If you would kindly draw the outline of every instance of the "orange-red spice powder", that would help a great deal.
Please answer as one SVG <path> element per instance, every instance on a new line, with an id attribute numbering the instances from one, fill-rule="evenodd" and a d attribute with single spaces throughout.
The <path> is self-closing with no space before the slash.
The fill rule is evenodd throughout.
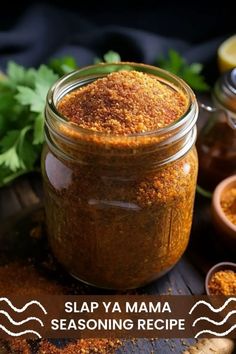
<path id="1" fill-rule="evenodd" d="M 187 107 L 187 100 L 185 95 L 172 86 L 162 83 L 155 77 L 144 73 L 133 71 L 122 71 L 112 73 L 87 85 L 73 91 L 64 96 L 58 103 L 58 111 L 70 121 L 81 127 L 96 131 L 104 132 L 116 135 L 126 135 L 156 130 L 164 127 L 172 123 L 183 115 Z"/>
<path id="2" fill-rule="evenodd" d="M 227 218 L 235 225 L 236 225 L 236 188 L 232 188 L 223 193 L 221 200 L 221 206 Z"/>
<path id="3" fill-rule="evenodd" d="M 231 270 L 225 270 L 223 271 L 219 271 L 214 274 L 210 280 L 209 285 L 209 289 L 211 294 L 214 295 L 223 295 L 227 296 L 232 295 L 236 295 L 236 272 L 235 272 Z"/>

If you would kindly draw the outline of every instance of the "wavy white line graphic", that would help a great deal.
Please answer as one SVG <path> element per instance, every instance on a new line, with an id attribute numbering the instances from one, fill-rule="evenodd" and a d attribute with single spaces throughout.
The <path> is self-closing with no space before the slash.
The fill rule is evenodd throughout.
<path id="1" fill-rule="evenodd" d="M 192 326 L 194 327 L 196 324 L 198 322 L 202 320 L 208 321 L 209 322 L 217 326 L 220 326 L 224 324 L 228 319 L 231 315 L 236 314 L 236 310 L 233 310 L 229 312 L 222 321 L 218 322 L 211 319 L 207 317 L 202 317 L 198 318 L 194 321 Z"/>
<path id="2" fill-rule="evenodd" d="M 212 312 L 216 313 L 220 312 L 225 309 L 225 308 L 231 301 L 235 301 L 236 303 L 236 298 L 230 298 L 228 299 L 227 299 L 223 305 L 219 308 L 218 309 L 213 307 L 212 305 L 207 302 L 203 300 L 198 301 L 197 303 L 193 305 L 193 306 L 189 312 L 189 314 L 193 314 L 192 313 L 198 305 L 203 304 L 207 306 Z"/>
<path id="3" fill-rule="evenodd" d="M 25 311 L 28 307 L 34 304 L 40 307 L 44 313 L 45 314 L 47 314 L 47 312 L 46 310 L 41 303 L 35 300 L 33 300 L 25 304 L 22 308 L 18 308 L 14 306 L 8 298 L 2 297 L 0 298 L 0 302 L 6 301 L 5 302 L 16 312 L 21 313 Z"/>
<path id="4" fill-rule="evenodd" d="M 223 337 L 227 335 L 235 329 L 236 329 L 236 323 L 235 325 L 231 327 L 231 328 L 224 332 L 220 333 L 209 330 L 203 330 L 199 332 L 195 335 L 195 338 L 197 338 L 202 334 L 208 333 L 214 335 L 218 337 Z"/>
<path id="5" fill-rule="evenodd" d="M 40 334 L 37 332 L 33 330 L 24 330 L 26 331 L 16 333 L 12 332 L 4 327 L 4 326 L 0 324 L 0 329 L 1 329 L 7 333 L 9 335 L 13 337 L 16 337 L 24 335 L 28 333 L 30 333 L 35 334 L 38 338 L 42 338 Z"/>
<path id="6" fill-rule="evenodd" d="M 38 318 L 36 317 L 29 317 L 23 320 L 18 322 L 12 319 L 12 318 L 6 311 L 2 310 L 0 310 L 0 314 L 2 314 L 6 316 L 10 322 L 10 323 L 14 325 L 19 326 L 23 324 L 32 320 L 34 320 L 40 323 L 40 324 L 43 328 L 44 326 L 43 322 Z"/>

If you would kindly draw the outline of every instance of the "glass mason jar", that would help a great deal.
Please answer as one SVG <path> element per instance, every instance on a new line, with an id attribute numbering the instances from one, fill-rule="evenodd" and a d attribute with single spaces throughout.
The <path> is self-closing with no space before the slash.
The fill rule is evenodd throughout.
<path id="1" fill-rule="evenodd" d="M 82 281 L 95 286 L 114 289 L 129 289 L 143 286 L 164 274 L 180 259 L 188 243 L 192 220 L 192 216 L 198 165 L 196 151 L 194 146 L 196 138 L 196 121 L 198 114 L 198 106 L 192 90 L 179 78 L 161 69 L 145 65 L 132 63 L 119 63 L 115 64 L 101 64 L 81 69 L 63 77 L 50 89 L 47 99 L 45 131 L 46 141 L 42 156 L 42 165 L 45 195 L 45 206 L 49 241 L 54 254 L 60 263 L 75 277 Z M 70 91 L 87 84 L 112 72 L 120 70 L 137 70 L 157 77 L 163 84 L 171 86 L 173 90 L 181 90 L 188 100 L 188 106 L 185 114 L 172 124 L 160 130 L 124 136 L 112 135 L 85 129 L 69 122 L 58 112 L 57 105 L 60 99 Z"/>
<path id="2" fill-rule="evenodd" d="M 201 187 L 213 191 L 217 185 L 219 183 L 224 179 L 236 173 L 236 68 L 235 68 L 223 74 L 217 81 L 214 87 L 212 96 L 213 106 L 200 105 L 206 121 L 198 137 L 197 145 L 199 160 L 199 171 L 198 182 Z"/>

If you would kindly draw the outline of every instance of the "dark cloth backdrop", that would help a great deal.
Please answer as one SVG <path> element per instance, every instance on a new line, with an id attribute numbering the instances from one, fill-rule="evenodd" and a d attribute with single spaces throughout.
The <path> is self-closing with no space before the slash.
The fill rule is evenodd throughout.
<path id="1" fill-rule="evenodd" d="M 41 2 L 31 2 L 23 1 L 11 3 L 6 0 L 5 5 L 6 9 L 1 8 L 0 17 L 0 68 L 4 71 L 7 61 L 13 60 L 26 66 L 37 66 L 52 57 L 59 57 L 65 55 L 73 55 L 80 66 L 91 64 L 95 56 L 100 56 L 107 51 L 112 49 L 120 53 L 123 60 L 149 63 L 153 63 L 160 54 L 165 54 L 170 47 L 182 53 L 189 62 L 198 61 L 204 63 L 207 75 L 211 80 L 216 74 L 216 50 L 220 43 L 229 35 L 236 31 L 235 21 L 231 21 L 234 10 L 228 9 L 222 4 L 221 10 L 216 8 L 216 3 L 212 8 L 206 7 L 207 2 L 175 2 L 175 8 L 171 1 L 164 7 L 164 1 L 138 2 L 134 4 L 120 0 L 120 7 L 115 6 L 113 1 L 86 2 L 74 4 L 61 1 L 53 1 L 49 3 Z"/>

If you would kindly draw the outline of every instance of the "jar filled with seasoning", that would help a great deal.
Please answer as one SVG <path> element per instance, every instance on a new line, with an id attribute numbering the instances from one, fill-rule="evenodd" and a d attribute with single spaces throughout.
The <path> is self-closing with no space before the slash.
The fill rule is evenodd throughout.
<path id="1" fill-rule="evenodd" d="M 221 76 L 214 86 L 213 95 L 213 99 L 214 107 L 202 105 L 203 110 L 208 112 L 207 119 L 205 124 L 200 132 L 197 142 L 197 147 L 199 159 L 199 175 L 198 182 L 200 186 L 208 190 L 213 190 L 220 181 L 236 173 L 236 68 L 235 68 Z"/>
<path id="2" fill-rule="evenodd" d="M 118 63 L 116 64 L 100 64 L 76 71 L 60 79 L 50 90 L 47 98 L 45 131 L 46 141 L 42 156 L 42 166 L 44 183 L 46 216 L 49 239 L 53 252 L 60 263 L 75 277 L 84 282 L 99 287 L 124 290 L 142 286 L 164 274 L 180 259 L 188 243 L 191 226 L 198 165 L 195 145 L 198 106 L 193 92 L 182 80 L 167 72 L 157 68 L 145 65 L 132 63 Z"/>

